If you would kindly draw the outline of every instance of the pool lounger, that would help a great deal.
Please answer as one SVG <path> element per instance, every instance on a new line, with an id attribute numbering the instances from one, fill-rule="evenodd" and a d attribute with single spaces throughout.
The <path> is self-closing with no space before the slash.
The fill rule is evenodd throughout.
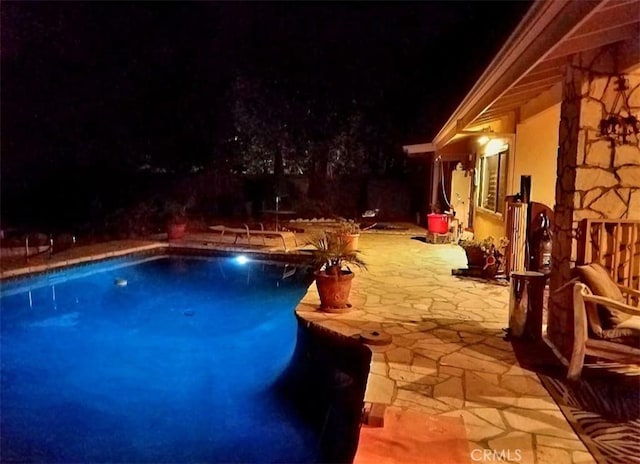
<path id="1" fill-rule="evenodd" d="M 264 245 L 265 243 L 265 237 L 279 237 L 282 241 L 284 251 L 288 251 L 286 243 L 286 238 L 293 238 L 296 248 L 298 245 L 295 233 L 286 231 L 276 231 L 264 230 L 263 224 L 259 224 L 261 229 L 250 229 L 247 224 L 243 224 L 243 227 L 229 227 L 222 225 L 209 226 L 209 229 L 214 231 L 221 232 L 221 237 L 224 236 L 225 232 L 235 234 L 235 239 L 233 243 L 236 244 L 239 238 L 246 237 L 249 245 L 251 244 L 251 237 L 254 236 L 261 237 Z"/>

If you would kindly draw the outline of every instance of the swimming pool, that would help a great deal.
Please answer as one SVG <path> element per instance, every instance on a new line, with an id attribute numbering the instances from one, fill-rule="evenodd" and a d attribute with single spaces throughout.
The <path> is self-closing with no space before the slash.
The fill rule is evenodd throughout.
<path id="1" fill-rule="evenodd" d="M 295 402 L 280 388 L 291 365 L 299 329 L 293 310 L 311 282 L 304 267 L 231 258 L 157 257 L 127 258 L 89 265 L 19 281 L 3 283 L 1 303 L 2 369 L 0 424 L 3 462 L 233 462 L 321 462 L 320 429 L 300 413 Z"/>

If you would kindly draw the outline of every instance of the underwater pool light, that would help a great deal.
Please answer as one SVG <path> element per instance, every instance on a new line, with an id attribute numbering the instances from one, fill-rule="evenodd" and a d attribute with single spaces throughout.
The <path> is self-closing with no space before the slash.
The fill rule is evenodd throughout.
<path id="1" fill-rule="evenodd" d="M 236 263 L 241 265 L 246 264 L 249 260 L 246 256 L 242 255 L 238 255 L 235 259 Z"/>

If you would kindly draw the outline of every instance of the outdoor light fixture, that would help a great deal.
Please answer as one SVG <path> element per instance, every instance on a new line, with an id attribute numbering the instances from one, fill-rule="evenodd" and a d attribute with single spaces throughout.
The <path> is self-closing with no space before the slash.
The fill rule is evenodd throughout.
<path id="1" fill-rule="evenodd" d="M 631 113 L 627 95 L 628 85 L 627 79 L 621 75 L 616 78 L 615 90 L 616 94 L 610 112 L 604 114 L 604 116 L 600 121 L 598 131 L 598 136 L 609 139 L 613 147 L 615 145 L 633 144 L 637 143 L 637 138 L 640 131 L 640 125 L 637 117 Z M 630 140 L 631 135 L 635 135 L 636 141 Z"/>
<path id="2" fill-rule="evenodd" d="M 246 264 L 249 260 L 246 256 L 242 255 L 240 255 L 235 258 L 236 263 L 242 265 Z"/>
<path id="3" fill-rule="evenodd" d="M 493 155 L 497 154 L 508 149 L 508 146 L 503 139 L 491 139 L 486 145 L 484 152 L 485 156 Z"/>
<path id="4" fill-rule="evenodd" d="M 479 145 L 483 146 L 484 145 L 488 143 L 490 139 L 489 138 L 489 137 L 485 135 L 480 137 L 479 137 L 477 141 Z"/>

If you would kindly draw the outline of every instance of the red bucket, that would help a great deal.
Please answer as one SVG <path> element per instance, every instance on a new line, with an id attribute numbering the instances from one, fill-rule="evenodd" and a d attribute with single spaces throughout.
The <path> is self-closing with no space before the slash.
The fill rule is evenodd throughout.
<path id="1" fill-rule="evenodd" d="M 432 213 L 427 215 L 428 228 L 429 232 L 433 233 L 444 234 L 448 233 L 449 225 L 449 216 L 445 214 L 436 214 Z"/>

